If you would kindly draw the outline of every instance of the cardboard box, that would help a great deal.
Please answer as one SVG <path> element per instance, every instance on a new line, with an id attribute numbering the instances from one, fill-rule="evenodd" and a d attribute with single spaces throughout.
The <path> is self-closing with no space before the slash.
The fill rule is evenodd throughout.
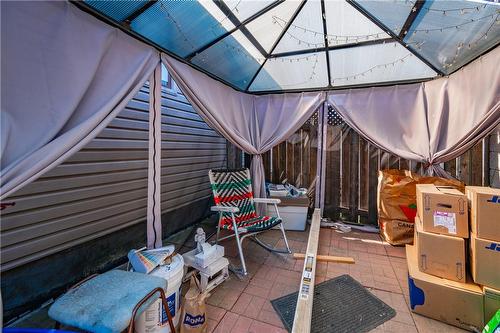
<path id="1" fill-rule="evenodd" d="M 465 240 L 462 238 L 432 233 L 423 231 L 422 226 L 422 222 L 418 216 L 415 220 L 415 240 L 414 244 L 417 246 L 418 260 L 418 264 L 420 271 L 440 277 L 461 282 L 465 282 L 466 276 L 466 247 Z"/>
<path id="2" fill-rule="evenodd" d="M 484 325 L 484 305 L 482 289 L 477 285 L 470 283 L 462 283 L 441 278 L 421 272 L 418 268 L 417 251 L 416 246 L 406 245 L 406 254 L 409 274 L 408 278 L 410 302 L 411 310 L 416 313 L 445 322 L 452 325 L 469 330 L 473 327 L 480 331 Z"/>
<path id="3" fill-rule="evenodd" d="M 472 277 L 476 283 L 496 289 L 500 289 L 500 242 L 496 242 L 479 238 L 475 234 L 471 233 L 470 244 L 470 260 Z"/>
<path id="4" fill-rule="evenodd" d="M 468 238 L 469 231 L 468 224 L 468 208 L 467 197 L 461 192 L 453 187 L 441 186 L 436 186 L 432 184 L 416 184 L 417 206 L 417 211 L 418 215 L 422 221 L 424 231 L 450 235 L 459 237 Z"/>
<path id="5" fill-rule="evenodd" d="M 467 185 L 466 190 L 470 211 L 471 232 L 475 233 L 479 238 L 492 240 L 500 242 L 500 189 L 490 188 L 491 187 L 468 186 Z"/>
<path id="6" fill-rule="evenodd" d="M 500 308 L 500 290 L 495 289 L 487 287 L 483 287 L 484 299 L 484 319 L 485 323 L 489 322 L 490 320 Z"/>

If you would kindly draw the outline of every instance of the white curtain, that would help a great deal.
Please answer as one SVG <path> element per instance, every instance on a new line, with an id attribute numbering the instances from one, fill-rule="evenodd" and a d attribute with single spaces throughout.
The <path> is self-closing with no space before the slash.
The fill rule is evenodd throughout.
<path id="1" fill-rule="evenodd" d="M 306 121 L 325 99 L 325 94 L 321 92 L 307 93 L 292 93 L 263 95 L 259 96 L 239 92 L 219 82 L 183 63 L 162 53 L 162 60 L 175 81 L 195 109 L 208 124 L 232 143 L 247 153 L 253 155 L 251 166 L 252 186 L 256 197 L 266 197 L 264 183 L 265 180 L 264 169 L 261 155 L 289 137 Z"/>
<path id="2" fill-rule="evenodd" d="M 2 51 L 1 68 L 1 141 L 0 145 L 1 167 L 1 200 L 56 166 L 83 147 L 105 127 L 123 108 L 142 86 L 159 62 L 159 53 L 152 48 L 101 22 L 64 1 L 1 1 L 1 47 Z"/>
<path id="3" fill-rule="evenodd" d="M 439 167 L 439 163 L 445 162 L 463 154 L 500 123 L 500 51 L 498 47 L 450 76 L 423 83 L 407 85 L 333 91 L 328 93 L 328 99 L 349 125 L 368 140 L 379 147 L 407 159 L 425 162 L 429 174 L 448 175 Z"/>

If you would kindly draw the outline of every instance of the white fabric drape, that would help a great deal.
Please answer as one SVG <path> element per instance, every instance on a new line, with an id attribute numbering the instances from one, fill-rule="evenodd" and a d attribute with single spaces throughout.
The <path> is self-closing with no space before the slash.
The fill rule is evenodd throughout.
<path id="1" fill-rule="evenodd" d="M 265 197 L 264 177 L 264 168 L 261 155 L 293 134 L 311 115 L 321 104 L 324 100 L 325 96 L 323 92 L 306 93 L 291 93 L 257 96 L 236 91 L 185 64 L 162 53 L 162 60 L 170 73 L 189 101 L 205 121 L 229 141 L 247 153 L 253 155 L 251 166 L 252 186 L 256 197 Z"/>
<path id="2" fill-rule="evenodd" d="M 379 147 L 407 159 L 425 162 L 429 174 L 447 175 L 437 164 L 456 158 L 469 149 L 500 123 L 500 48 L 497 48 L 450 76 L 419 84 L 334 91 L 328 93 L 328 99 L 349 125 L 368 140 Z"/>
<path id="3" fill-rule="evenodd" d="M 101 131 L 123 108 L 142 86 L 159 62 L 159 53 L 152 48 L 103 23 L 63 1 L 2 1 L 1 6 L 1 45 L 2 51 L 1 74 L 2 78 L 1 93 L 1 195 L 2 199 L 54 167 L 79 150 Z"/>

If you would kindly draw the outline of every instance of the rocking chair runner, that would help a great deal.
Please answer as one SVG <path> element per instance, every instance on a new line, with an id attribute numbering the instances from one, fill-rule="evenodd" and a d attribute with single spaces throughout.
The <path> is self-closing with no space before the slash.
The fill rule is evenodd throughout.
<path id="1" fill-rule="evenodd" d="M 281 201 L 278 199 L 254 198 L 251 183 L 249 169 L 239 169 L 235 170 L 209 170 L 209 176 L 216 206 L 212 206 L 211 210 L 219 213 L 219 220 L 217 231 L 216 242 L 235 236 L 242 266 L 241 270 L 244 276 L 247 274 L 246 266 L 242 248 L 242 241 L 247 237 L 252 236 L 252 239 L 265 248 L 270 251 L 282 253 L 291 253 L 277 205 Z M 275 249 L 259 240 L 255 235 L 278 225 L 280 227 L 286 247 L 286 249 Z M 276 212 L 276 217 L 266 216 L 258 216 L 255 207 L 254 203 L 274 204 Z M 219 239 L 219 232 L 221 228 L 228 230 L 232 230 L 234 234 Z"/>

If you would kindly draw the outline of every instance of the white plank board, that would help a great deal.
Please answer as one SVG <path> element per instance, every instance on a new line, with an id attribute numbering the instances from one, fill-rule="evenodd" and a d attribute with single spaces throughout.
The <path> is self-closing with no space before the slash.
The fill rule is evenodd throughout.
<path id="1" fill-rule="evenodd" d="M 320 223 L 321 217 L 320 209 L 316 208 L 313 213 L 309 235 L 307 248 L 305 257 L 296 309 L 292 331 L 294 333 L 306 333 L 310 332 L 311 324 L 315 277 L 317 252 L 319 240 Z"/>

